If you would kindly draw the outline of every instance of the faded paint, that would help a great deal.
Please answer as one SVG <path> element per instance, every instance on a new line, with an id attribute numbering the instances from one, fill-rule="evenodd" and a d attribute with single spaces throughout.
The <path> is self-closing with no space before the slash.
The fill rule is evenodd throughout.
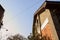
<path id="1" fill-rule="evenodd" d="M 45 9 L 45 11 L 44 12 L 40 14 L 40 18 L 41 24 L 43 24 L 45 19 L 48 17 L 47 21 L 48 23 L 47 23 L 42 31 L 42 36 L 46 36 L 47 38 L 46 40 L 58 40 L 58 38 L 54 25 L 51 15 L 49 9 Z M 49 19 L 49 22 L 48 21 Z M 48 36 L 49 37 L 47 37 L 47 36 Z"/>
<path id="2" fill-rule="evenodd" d="M 47 19 L 49 18 L 46 18 L 41 27 L 41 30 L 43 30 L 47 24 L 49 20 Z"/>

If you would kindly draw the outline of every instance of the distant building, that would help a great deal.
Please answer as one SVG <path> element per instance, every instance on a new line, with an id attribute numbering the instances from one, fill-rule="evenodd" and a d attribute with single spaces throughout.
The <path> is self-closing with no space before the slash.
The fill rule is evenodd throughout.
<path id="1" fill-rule="evenodd" d="M 33 22 L 33 30 L 32 31 L 33 35 L 33 39 L 36 40 L 42 40 L 40 39 L 47 40 L 60 40 L 60 2 L 58 1 L 45 1 L 39 9 L 35 12 Z"/>
<path id="2" fill-rule="evenodd" d="M 3 25 L 3 21 L 2 20 L 4 15 L 4 11 L 5 11 L 1 5 L 0 6 L 0 30 L 2 25 Z"/>

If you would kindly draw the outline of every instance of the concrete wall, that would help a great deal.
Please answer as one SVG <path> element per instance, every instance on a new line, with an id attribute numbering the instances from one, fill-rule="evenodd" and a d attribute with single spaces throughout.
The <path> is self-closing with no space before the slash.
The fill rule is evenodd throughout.
<path id="1" fill-rule="evenodd" d="M 49 9 L 45 9 L 45 11 L 40 14 L 40 20 L 41 24 L 42 36 L 43 38 L 44 36 L 45 40 L 59 40 L 57 34 L 54 23 L 53 24 L 53 20 Z M 46 20 L 47 18 L 47 22 Z M 46 21 L 46 22 L 45 23 L 45 21 Z"/>

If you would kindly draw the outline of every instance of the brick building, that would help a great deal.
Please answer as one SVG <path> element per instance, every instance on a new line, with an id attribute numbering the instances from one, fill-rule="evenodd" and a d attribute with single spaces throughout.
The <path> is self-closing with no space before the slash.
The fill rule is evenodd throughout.
<path id="1" fill-rule="evenodd" d="M 33 40 L 42 40 L 40 39 L 47 40 L 60 40 L 60 2 L 58 1 L 45 1 L 39 9 L 35 12 L 33 22 L 33 31 L 32 29 L 33 36 Z"/>
<path id="2" fill-rule="evenodd" d="M 0 6 L 0 30 L 2 25 L 3 25 L 3 21 L 2 20 L 4 15 L 4 11 L 5 11 L 1 5 Z"/>

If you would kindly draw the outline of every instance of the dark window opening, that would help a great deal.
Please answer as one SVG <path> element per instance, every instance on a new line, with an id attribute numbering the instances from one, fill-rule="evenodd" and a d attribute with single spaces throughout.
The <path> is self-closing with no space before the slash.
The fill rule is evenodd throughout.
<path id="1" fill-rule="evenodd" d="M 59 22 L 60 24 L 60 11 L 57 10 L 55 13 L 55 15 L 56 15 Z"/>

